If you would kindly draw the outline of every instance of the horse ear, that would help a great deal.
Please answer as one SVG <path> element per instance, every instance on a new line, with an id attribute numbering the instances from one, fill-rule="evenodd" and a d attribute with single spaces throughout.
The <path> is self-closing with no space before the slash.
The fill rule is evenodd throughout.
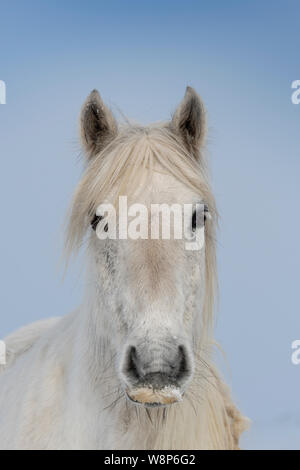
<path id="1" fill-rule="evenodd" d="M 196 157 L 198 157 L 200 148 L 204 144 L 206 133 L 206 113 L 204 105 L 201 99 L 194 89 L 187 86 L 184 98 L 178 107 L 172 119 L 171 126 L 176 133 L 181 137 L 188 150 L 193 152 Z"/>
<path id="2" fill-rule="evenodd" d="M 111 112 L 104 104 L 97 90 L 93 90 L 87 98 L 81 110 L 80 123 L 81 140 L 85 151 L 86 151 L 88 158 L 91 158 L 101 151 L 109 141 L 115 137 L 117 133 L 117 124 Z"/>

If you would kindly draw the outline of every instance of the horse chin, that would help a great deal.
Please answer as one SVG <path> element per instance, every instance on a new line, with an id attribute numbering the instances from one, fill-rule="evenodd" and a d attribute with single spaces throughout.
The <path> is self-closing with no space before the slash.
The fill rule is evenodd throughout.
<path id="1" fill-rule="evenodd" d="M 152 388 L 151 386 L 144 386 L 137 388 L 131 389 L 126 391 L 126 394 L 129 400 L 135 404 L 150 408 L 157 407 L 163 407 L 171 405 L 183 401 L 183 393 L 180 389 L 173 386 L 167 386 L 163 388 L 159 389 Z"/>

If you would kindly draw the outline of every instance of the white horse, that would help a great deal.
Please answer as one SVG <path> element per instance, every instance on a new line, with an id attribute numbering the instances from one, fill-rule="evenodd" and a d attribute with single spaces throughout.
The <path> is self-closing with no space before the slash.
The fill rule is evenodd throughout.
<path id="1" fill-rule="evenodd" d="M 148 127 L 128 126 L 119 128 L 113 116 L 103 103 L 97 91 L 90 94 L 81 111 L 81 137 L 86 157 L 86 169 L 73 199 L 67 238 L 67 249 L 70 254 L 86 240 L 88 257 L 86 292 L 81 307 L 67 316 L 39 322 L 23 328 L 6 338 L 7 362 L 0 373 L 0 449 L 237 449 L 240 435 L 247 425 L 247 419 L 242 416 L 231 400 L 229 392 L 212 364 L 211 354 L 214 344 L 212 330 L 216 278 L 214 236 L 216 221 L 215 202 L 210 188 L 202 148 L 205 140 L 206 124 L 204 105 L 195 91 L 188 87 L 184 98 L 170 122 Z M 183 240 L 141 239 L 112 239 L 100 240 L 97 234 L 101 217 L 96 210 L 102 201 L 115 201 L 118 195 L 126 195 L 131 202 L 138 201 L 149 207 L 151 203 L 204 203 L 211 214 L 205 221 L 205 247 L 198 251 L 187 251 Z M 197 230 L 194 221 L 190 220 L 190 231 Z"/>

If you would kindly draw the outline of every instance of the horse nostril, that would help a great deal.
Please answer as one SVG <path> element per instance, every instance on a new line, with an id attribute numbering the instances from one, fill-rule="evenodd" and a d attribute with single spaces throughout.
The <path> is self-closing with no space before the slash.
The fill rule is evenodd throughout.
<path id="1" fill-rule="evenodd" d="M 180 380 L 181 381 L 185 379 L 189 376 L 191 372 L 188 357 L 188 353 L 185 347 L 186 346 L 180 345 L 178 348 L 177 376 L 178 380 Z"/>
<path id="2" fill-rule="evenodd" d="M 172 350 L 167 350 L 162 347 L 159 349 L 151 348 L 141 351 L 135 346 L 129 346 L 126 352 L 124 364 L 122 370 L 127 382 L 135 386 L 143 386 L 146 384 L 156 388 L 162 388 L 168 386 L 181 386 L 185 384 L 190 377 L 192 373 L 190 357 L 187 348 L 183 345 L 173 345 Z"/>
<path id="3" fill-rule="evenodd" d="M 127 359 L 125 367 L 125 373 L 133 379 L 140 379 L 141 375 L 141 368 L 140 361 L 138 357 L 136 347 L 132 346 L 128 348 Z"/>

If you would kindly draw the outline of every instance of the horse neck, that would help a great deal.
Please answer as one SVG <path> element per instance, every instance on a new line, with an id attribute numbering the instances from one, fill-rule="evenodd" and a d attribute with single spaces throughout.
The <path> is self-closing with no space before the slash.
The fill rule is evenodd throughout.
<path id="1" fill-rule="evenodd" d="M 90 409 L 90 418 L 84 416 L 85 421 L 90 419 L 93 424 L 89 427 L 105 448 L 161 449 L 216 448 L 226 448 L 233 446 L 232 439 L 226 419 L 224 396 L 219 378 L 210 363 L 209 342 L 199 347 L 198 353 L 203 358 L 204 350 L 206 354 L 205 361 L 208 365 L 210 377 L 199 382 L 199 378 L 203 373 L 200 363 L 196 364 L 195 377 L 199 377 L 192 384 L 183 403 L 164 409 L 147 409 L 133 405 L 127 401 L 122 390 L 117 376 L 115 351 L 111 344 L 110 338 L 103 322 L 105 315 L 101 314 L 104 303 L 100 293 L 95 286 L 94 290 L 90 288 L 86 293 L 80 314 L 77 318 L 78 342 L 80 350 L 78 357 L 80 358 L 77 365 L 80 395 L 80 400 L 85 402 L 85 410 Z"/>

